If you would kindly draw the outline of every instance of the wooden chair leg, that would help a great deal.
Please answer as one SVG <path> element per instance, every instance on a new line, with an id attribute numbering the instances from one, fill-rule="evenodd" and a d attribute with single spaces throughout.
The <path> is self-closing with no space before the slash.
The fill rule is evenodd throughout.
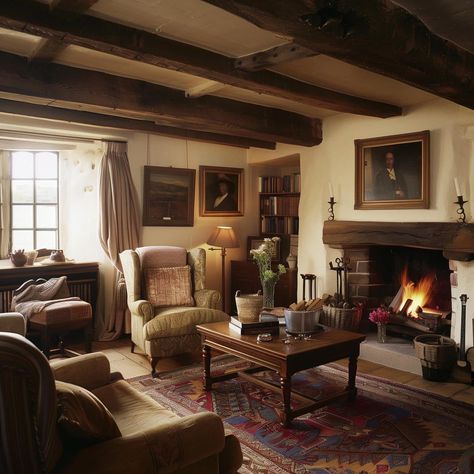
<path id="1" fill-rule="evenodd" d="M 152 357 L 150 361 L 151 367 L 151 374 L 153 378 L 159 377 L 158 376 L 158 372 L 155 370 L 158 362 L 160 358 L 158 357 Z"/>
<path id="2" fill-rule="evenodd" d="M 42 350 L 45 356 L 49 359 L 50 355 L 50 337 L 47 330 L 46 329 L 41 332 L 41 342 Z"/>
<path id="3" fill-rule="evenodd" d="M 85 349 L 86 353 L 90 353 L 92 350 L 92 323 L 89 323 L 84 329 L 84 339 Z"/>
<path id="4" fill-rule="evenodd" d="M 131 342 L 131 353 L 134 353 L 135 349 L 135 344 L 132 340 Z"/>

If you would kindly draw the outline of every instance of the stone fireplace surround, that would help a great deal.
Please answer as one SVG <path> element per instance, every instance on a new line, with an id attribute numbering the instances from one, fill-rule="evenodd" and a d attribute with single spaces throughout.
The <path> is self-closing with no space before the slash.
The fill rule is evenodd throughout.
<path id="1" fill-rule="evenodd" d="M 406 247 L 437 250 L 441 251 L 444 257 L 449 260 L 449 266 L 452 272 L 451 279 L 452 315 L 451 320 L 451 336 L 458 344 L 460 340 L 460 322 L 461 306 L 459 298 L 461 294 L 466 293 L 470 299 L 467 304 L 466 329 L 466 349 L 474 345 L 474 224 L 467 224 L 431 222 L 411 223 L 381 222 L 337 221 L 326 221 L 323 230 L 323 242 L 333 248 L 358 256 L 359 274 L 368 273 L 369 260 L 364 270 L 363 258 L 370 247 L 377 246 Z"/>

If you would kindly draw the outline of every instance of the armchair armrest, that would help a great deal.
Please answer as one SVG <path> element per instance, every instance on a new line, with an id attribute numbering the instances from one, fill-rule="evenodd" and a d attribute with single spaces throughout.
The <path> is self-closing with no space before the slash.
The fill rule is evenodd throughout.
<path id="1" fill-rule="evenodd" d="M 128 306 L 131 313 L 136 314 L 144 318 L 144 323 L 150 321 L 154 316 L 154 311 L 153 307 L 149 301 L 145 300 L 135 300 L 137 301 L 129 302 Z"/>
<path id="2" fill-rule="evenodd" d="M 105 354 L 99 352 L 95 353 L 86 354 L 71 358 L 53 361 L 50 364 L 56 380 L 74 384 L 90 390 L 106 385 L 111 381 L 110 363 Z"/>
<path id="3" fill-rule="evenodd" d="M 197 307 L 201 307 L 213 309 L 221 309 L 222 305 L 222 300 L 220 292 L 213 290 L 207 289 L 203 289 L 195 292 L 194 297 Z"/>
<path id="4" fill-rule="evenodd" d="M 93 465 L 95 474 L 128 474 L 132 472 L 149 472 L 172 473 L 210 457 L 215 456 L 214 464 L 215 470 L 198 471 L 201 472 L 218 472 L 218 461 L 219 453 L 224 450 L 225 444 L 224 430 L 222 422 L 218 416 L 212 413 L 205 412 L 176 419 L 141 432 L 96 444 L 80 451 L 66 471 L 69 474 L 78 474 L 86 471 Z"/>
<path id="5" fill-rule="evenodd" d="M 26 320 L 24 316 L 20 313 L 16 312 L 9 312 L 5 313 L 0 313 L 0 332 L 10 332 L 25 336 L 26 332 Z"/>

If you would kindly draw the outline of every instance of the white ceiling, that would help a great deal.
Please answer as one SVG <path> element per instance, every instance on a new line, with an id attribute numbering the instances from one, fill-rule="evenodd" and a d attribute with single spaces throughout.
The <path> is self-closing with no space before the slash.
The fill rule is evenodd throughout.
<path id="1" fill-rule="evenodd" d="M 199 0 L 103 0 L 99 0 L 87 13 L 98 17 L 148 31 L 234 57 L 261 51 L 285 43 L 289 40 L 263 30 L 237 17 Z M 433 99 L 432 95 L 396 81 L 325 56 L 319 55 L 282 64 L 274 68 L 276 72 L 323 87 L 357 96 L 389 103 L 400 106 L 407 106 Z M 67 65 L 100 71 L 159 84 L 185 91 L 200 84 L 206 79 L 179 72 L 173 71 L 70 45 L 57 58 L 56 62 Z M 230 86 L 226 86 L 211 94 L 242 101 L 280 108 L 313 117 L 325 117 L 336 112 L 313 107 L 272 96 L 267 96 Z M 0 50 L 26 56 L 31 55 L 41 39 L 31 35 L 0 29 Z"/>

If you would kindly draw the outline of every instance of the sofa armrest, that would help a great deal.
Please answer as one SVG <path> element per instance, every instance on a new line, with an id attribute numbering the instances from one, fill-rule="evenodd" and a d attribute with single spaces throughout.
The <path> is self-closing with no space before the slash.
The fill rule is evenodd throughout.
<path id="1" fill-rule="evenodd" d="M 110 364 L 108 359 L 102 352 L 86 354 L 71 358 L 51 361 L 50 364 L 56 380 L 74 384 L 90 390 L 103 386 L 111 382 Z"/>
<path id="2" fill-rule="evenodd" d="M 146 472 L 173 473 L 211 457 L 215 457 L 215 464 L 217 468 L 219 453 L 224 450 L 225 444 L 224 430 L 222 420 L 215 414 L 207 412 L 188 416 L 167 422 L 139 433 L 114 439 L 91 446 L 78 452 L 71 464 L 65 471 L 68 474 L 76 474 L 87 472 L 93 464 L 95 474 L 128 474 L 132 472 Z M 218 472 L 218 469 L 204 472 Z"/>
<path id="3" fill-rule="evenodd" d="M 0 313 L 0 332 L 10 332 L 25 336 L 26 332 L 26 320 L 24 316 L 20 313 L 16 312 L 9 312 L 5 313 Z"/>
<path id="4" fill-rule="evenodd" d="M 144 324 L 154 318 L 154 311 L 153 307 L 149 301 L 145 300 L 135 300 L 137 301 L 129 302 L 128 305 L 129 309 L 132 314 L 140 315 L 144 320 Z"/>
<path id="5" fill-rule="evenodd" d="M 214 309 L 221 309 L 222 305 L 222 300 L 220 292 L 213 290 L 207 289 L 203 289 L 195 292 L 194 297 L 197 307 L 200 307 Z"/>

